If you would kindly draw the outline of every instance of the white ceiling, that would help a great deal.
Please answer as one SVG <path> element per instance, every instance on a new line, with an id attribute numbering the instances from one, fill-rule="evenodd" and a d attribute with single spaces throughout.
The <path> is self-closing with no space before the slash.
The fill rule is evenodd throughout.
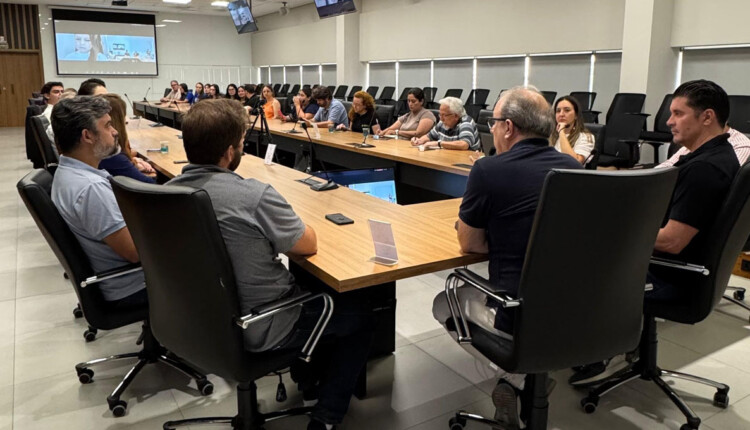
<path id="1" fill-rule="evenodd" d="M 164 3 L 160 0 L 128 0 L 128 7 L 111 7 L 111 0 L 17 0 L 13 3 L 25 3 L 44 4 L 58 6 L 72 6 L 90 8 L 106 8 L 115 11 L 145 11 L 221 15 L 226 14 L 226 8 L 214 7 L 209 4 L 214 0 L 194 0 L 186 5 Z M 282 4 L 282 0 L 252 0 L 252 12 L 256 17 L 278 12 Z M 287 7 L 292 8 L 306 4 L 313 3 L 313 0 L 287 0 Z"/>

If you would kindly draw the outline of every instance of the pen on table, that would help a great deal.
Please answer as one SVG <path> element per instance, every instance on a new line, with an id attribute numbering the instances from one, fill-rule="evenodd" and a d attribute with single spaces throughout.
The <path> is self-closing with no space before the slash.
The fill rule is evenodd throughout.
<path id="1" fill-rule="evenodd" d="M 177 164 L 185 164 L 189 163 L 189 160 L 176 160 L 172 163 Z"/>

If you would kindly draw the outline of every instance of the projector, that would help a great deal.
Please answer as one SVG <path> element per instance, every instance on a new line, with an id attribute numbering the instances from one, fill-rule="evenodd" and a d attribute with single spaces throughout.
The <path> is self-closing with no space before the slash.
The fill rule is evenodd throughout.
<path id="1" fill-rule="evenodd" d="M 114 6 L 127 7 L 128 5 L 128 1 L 126 0 L 112 0 L 112 1 L 111 5 Z"/>

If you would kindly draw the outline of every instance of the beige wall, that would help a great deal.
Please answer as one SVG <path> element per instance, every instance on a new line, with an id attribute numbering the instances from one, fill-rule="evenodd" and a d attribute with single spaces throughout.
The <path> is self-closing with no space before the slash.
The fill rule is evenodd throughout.
<path id="1" fill-rule="evenodd" d="M 750 28 L 748 24 L 748 17 L 750 13 L 750 3 L 746 0 L 677 0 L 674 6 L 674 20 L 671 40 L 672 46 L 680 47 L 685 46 L 750 43 Z"/>

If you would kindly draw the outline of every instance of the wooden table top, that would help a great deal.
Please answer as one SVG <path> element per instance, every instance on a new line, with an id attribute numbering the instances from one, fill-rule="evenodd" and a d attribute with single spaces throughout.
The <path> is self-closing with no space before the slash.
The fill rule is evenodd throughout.
<path id="1" fill-rule="evenodd" d="M 262 159 L 246 154 L 236 172 L 246 178 L 253 178 L 272 185 L 289 202 L 301 219 L 316 231 L 318 240 L 318 254 L 304 258 L 293 257 L 296 263 L 338 291 L 346 291 L 473 263 L 486 260 L 486 255 L 464 254 L 460 251 L 452 221 L 447 223 L 450 211 L 457 215 L 460 198 L 427 204 L 431 212 L 420 210 L 421 205 L 401 206 L 343 187 L 331 191 L 317 192 L 294 180 L 306 178 L 307 174 L 279 165 L 265 165 Z M 167 127 L 149 128 L 150 120 L 130 120 L 128 131 L 131 146 L 169 178 L 178 175 L 186 164 L 174 164 L 178 160 L 187 160 L 178 130 Z M 370 218 L 391 223 L 399 255 L 399 264 L 388 267 L 367 261 L 375 254 L 367 221 Z M 354 220 L 354 224 L 339 226 L 327 221 L 324 216 L 331 213 L 341 213 Z M 146 150 L 159 148 L 161 140 L 169 143 L 169 152 L 165 154 Z"/>
<path id="2" fill-rule="evenodd" d="M 455 166 L 455 164 L 470 164 L 469 155 L 473 152 L 457 150 L 431 150 L 420 152 L 418 147 L 413 147 L 409 141 L 400 139 L 386 139 L 378 140 L 368 137 L 367 142 L 373 144 L 376 148 L 355 148 L 353 144 L 362 142 L 363 138 L 362 134 L 348 131 L 337 131 L 330 134 L 327 129 L 320 129 L 320 138 L 315 138 L 311 127 L 310 134 L 315 143 L 344 150 L 419 166 L 464 176 L 468 176 L 470 169 L 468 168 Z M 308 142 L 307 136 L 299 125 L 295 128 L 303 132 L 295 134 L 286 133 L 294 127 L 294 123 L 284 122 L 278 119 L 268 120 L 268 125 L 272 134 Z M 177 113 L 185 113 L 191 106 L 184 104 L 178 107 L 165 105 L 160 105 L 158 101 L 150 102 L 152 106 Z M 146 106 L 146 102 L 135 102 L 134 104 Z M 258 121 L 255 125 L 255 130 L 261 126 Z M 251 116 L 251 124 L 256 117 Z"/>

